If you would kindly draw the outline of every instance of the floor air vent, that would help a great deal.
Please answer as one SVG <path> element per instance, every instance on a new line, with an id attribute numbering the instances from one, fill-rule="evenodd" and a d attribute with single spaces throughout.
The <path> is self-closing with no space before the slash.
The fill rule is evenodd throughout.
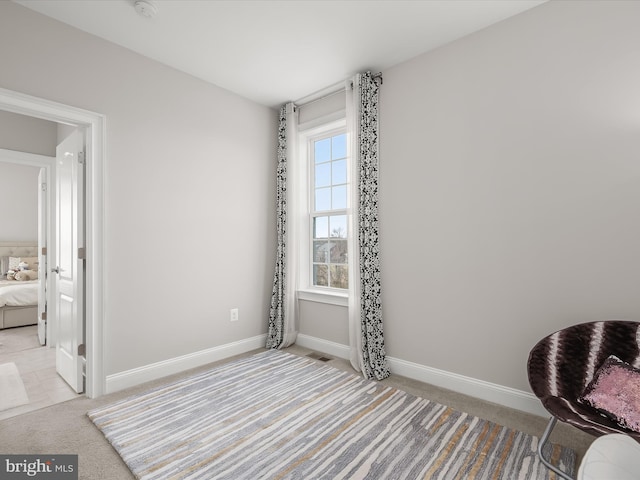
<path id="1" fill-rule="evenodd" d="M 332 358 L 327 357 L 321 354 L 314 352 L 311 353 L 307 355 L 307 356 L 313 359 L 318 360 L 323 362 L 327 362 L 332 360 Z"/>

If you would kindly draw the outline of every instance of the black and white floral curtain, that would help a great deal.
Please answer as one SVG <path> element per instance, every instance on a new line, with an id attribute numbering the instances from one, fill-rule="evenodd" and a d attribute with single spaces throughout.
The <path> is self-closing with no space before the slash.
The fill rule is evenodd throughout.
<path id="1" fill-rule="evenodd" d="M 296 335 L 297 299 L 296 299 L 298 246 L 296 218 L 297 203 L 290 184 L 297 169 L 294 161 L 296 146 L 297 112 L 293 103 L 288 103 L 280 108 L 278 135 L 276 197 L 277 205 L 277 239 L 276 262 L 266 344 L 266 348 L 283 348 L 295 343 Z"/>
<path id="2" fill-rule="evenodd" d="M 379 86 L 371 72 L 357 75 L 347 86 L 347 119 L 351 155 L 350 176 L 351 190 L 349 224 L 349 330 L 352 366 L 367 378 L 383 379 L 391 375 L 385 351 L 382 318 L 378 223 L 378 96 Z M 296 192 L 294 179 L 298 178 L 300 166 L 296 165 L 297 110 L 292 102 L 281 108 L 278 136 L 277 197 L 277 253 L 266 348 L 283 348 L 295 343 L 296 334 L 299 243 L 298 233 L 302 211 L 300 194 Z"/>
<path id="3" fill-rule="evenodd" d="M 347 111 L 348 129 L 351 134 L 351 183 L 350 248 L 349 309 L 351 360 L 352 365 L 366 377 L 380 380 L 389 376 L 390 371 L 385 351 L 382 316 L 378 221 L 378 112 L 379 85 L 370 71 L 355 77 L 352 82 L 353 88 L 347 88 Z"/>

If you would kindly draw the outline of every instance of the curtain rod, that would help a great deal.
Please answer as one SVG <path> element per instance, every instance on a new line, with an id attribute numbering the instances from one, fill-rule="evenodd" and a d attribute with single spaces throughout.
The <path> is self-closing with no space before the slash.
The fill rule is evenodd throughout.
<path id="1" fill-rule="evenodd" d="M 302 98 L 297 101 L 293 102 L 296 108 L 298 108 L 306 106 L 340 93 L 344 92 L 346 89 L 344 82 L 341 82 L 321 90 L 315 93 Z M 372 75 L 372 79 L 377 82 L 379 80 L 381 86 L 383 83 L 382 71 L 377 73 Z M 316 95 L 320 95 L 318 98 L 312 98 Z M 307 98 L 311 98 L 311 100 L 303 101 Z M 351 88 L 353 88 L 353 84 L 351 81 Z M 329 91 L 327 93 L 321 93 Z"/>

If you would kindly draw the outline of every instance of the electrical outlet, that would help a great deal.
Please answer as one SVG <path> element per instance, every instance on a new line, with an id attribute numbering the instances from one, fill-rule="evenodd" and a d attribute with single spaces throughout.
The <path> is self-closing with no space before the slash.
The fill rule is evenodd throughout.
<path id="1" fill-rule="evenodd" d="M 239 310 L 238 308 L 234 308 L 230 310 L 230 321 L 234 322 L 239 320 Z"/>

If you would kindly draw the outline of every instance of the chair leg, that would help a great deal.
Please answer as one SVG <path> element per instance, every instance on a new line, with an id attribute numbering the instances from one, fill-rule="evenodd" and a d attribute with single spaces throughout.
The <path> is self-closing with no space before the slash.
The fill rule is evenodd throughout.
<path id="1" fill-rule="evenodd" d="M 550 463 L 543 455 L 543 448 L 549 439 L 551 432 L 555 426 L 558 418 L 551 417 L 549 422 L 538 444 L 538 450 L 537 448 L 538 455 L 542 463 L 549 469 L 556 473 L 560 477 L 566 480 L 574 480 L 573 478 Z"/>

